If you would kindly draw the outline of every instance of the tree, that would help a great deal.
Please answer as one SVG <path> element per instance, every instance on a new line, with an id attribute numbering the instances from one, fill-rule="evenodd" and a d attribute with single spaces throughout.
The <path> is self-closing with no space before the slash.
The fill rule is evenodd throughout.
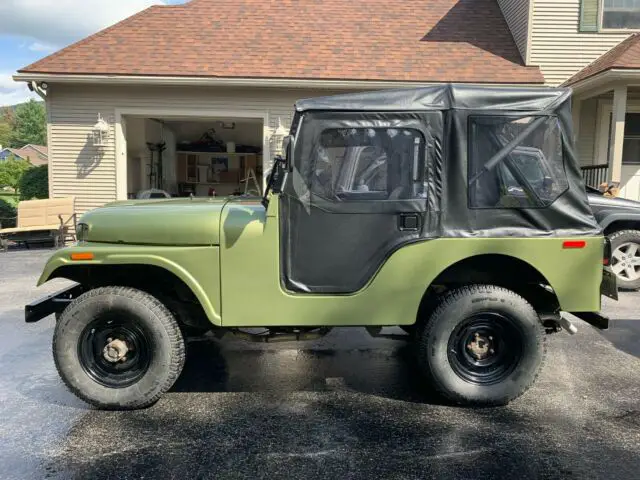
<path id="1" fill-rule="evenodd" d="M 42 165 L 31 168 L 24 173 L 21 178 L 19 184 L 20 200 L 44 199 L 49 197 L 48 184 L 48 165 Z"/>
<path id="2" fill-rule="evenodd" d="M 25 172 L 31 168 L 31 166 L 26 160 L 16 159 L 10 156 L 7 160 L 0 162 L 0 187 L 7 186 L 11 187 L 18 193 L 20 181 Z"/>
<path id="3" fill-rule="evenodd" d="M 44 104 L 32 99 L 28 102 L 17 106 L 13 115 L 11 123 L 12 131 L 10 145 L 15 148 L 20 148 L 27 144 L 47 145 L 46 120 L 46 112 Z"/>
<path id="4" fill-rule="evenodd" d="M 10 124 L 4 122 L 0 117 L 0 145 L 3 149 L 8 146 L 11 140 L 11 136 L 12 130 Z"/>
<path id="5" fill-rule="evenodd" d="M 13 118 L 11 110 L 5 107 L 0 109 L 0 144 L 3 148 L 8 147 L 11 141 L 12 127 L 12 118 Z"/>

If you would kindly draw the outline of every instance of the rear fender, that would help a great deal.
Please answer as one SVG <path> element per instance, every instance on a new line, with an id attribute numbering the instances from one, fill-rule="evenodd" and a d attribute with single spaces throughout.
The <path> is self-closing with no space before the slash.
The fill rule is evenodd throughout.
<path id="1" fill-rule="evenodd" d="M 189 287 L 201 305 L 206 315 L 212 324 L 221 326 L 220 274 L 219 265 L 219 250 L 218 246 L 200 247 L 158 247 L 93 244 L 87 243 L 80 246 L 74 246 L 56 251 L 46 264 L 37 284 L 39 286 L 56 277 L 66 278 L 68 269 L 85 266 L 118 265 L 150 265 L 162 268 L 174 275 Z M 93 259 L 76 261 L 71 259 L 72 253 L 93 253 Z"/>

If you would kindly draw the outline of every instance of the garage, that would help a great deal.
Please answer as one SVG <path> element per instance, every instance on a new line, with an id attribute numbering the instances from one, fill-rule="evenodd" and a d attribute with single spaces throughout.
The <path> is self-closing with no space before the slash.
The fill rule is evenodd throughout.
<path id="1" fill-rule="evenodd" d="M 121 151 L 126 151 L 126 178 L 127 198 L 134 199 L 173 197 L 186 197 L 223 196 L 247 194 L 262 195 L 265 155 L 265 125 L 264 118 L 231 116 L 196 117 L 152 114 L 148 115 L 122 115 L 122 121 L 124 145 Z"/>

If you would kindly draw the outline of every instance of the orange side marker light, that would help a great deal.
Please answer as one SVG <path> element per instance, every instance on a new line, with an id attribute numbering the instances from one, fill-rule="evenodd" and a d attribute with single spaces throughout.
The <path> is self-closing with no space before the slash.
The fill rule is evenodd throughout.
<path id="1" fill-rule="evenodd" d="M 74 261 L 82 261 L 93 260 L 94 258 L 94 254 L 90 252 L 82 252 L 80 253 L 72 253 L 70 258 Z"/>

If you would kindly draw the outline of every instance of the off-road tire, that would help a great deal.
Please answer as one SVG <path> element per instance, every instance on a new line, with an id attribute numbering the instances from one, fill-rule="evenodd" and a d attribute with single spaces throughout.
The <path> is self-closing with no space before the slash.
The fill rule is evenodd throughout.
<path id="1" fill-rule="evenodd" d="M 67 387 L 77 396 L 86 402 L 101 409 L 118 410 L 126 410 L 143 408 L 154 404 L 174 383 L 182 371 L 185 361 L 185 343 L 180 329 L 173 316 L 163 304 L 150 294 L 133 288 L 125 287 L 100 287 L 85 293 L 72 302 L 63 312 L 55 327 L 53 339 L 53 354 L 57 370 Z M 80 361 L 79 344 L 82 333 L 85 329 L 97 316 L 114 309 L 127 314 L 148 333 L 148 339 L 151 353 L 148 368 L 142 377 L 132 385 L 121 388 L 111 388 L 98 383 L 87 372 Z"/>
<path id="2" fill-rule="evenodd" d="M 546 355 L 545 334 L 544 329 L 536 312 L 526 300 L 512 291 L 492 285 L 473 285 L 450 291 L 443 296 L 437 308 L 422 322 L 416 338 L 418 359 L 421 369 L 437 391 L 447 399 L 457 404 L 484 406 L 504 405 L 522 395 L 535 381 L 541 369 Z M 486 385 L 480 385 L 467 381 L 455 371 L 449 358 L 449 341 L 458 326 L 474 315 L 487 312 L 493 312 L 507 317 L 521 333 L 522 353 L 519 360 L 505 378 L 497 383 Z"/>
<path id="3" fill-rule="evenodd" d="M 636 243 L 640 249 L 640 230 L 622 230 L 613 233 L 608 236 L 611 243 L 611 249 L 612 253 L 620 246 L 626 243 Z M 625 278 L 616 275 L 618 288 L 622 290 L 630 290 L 634 291 L 640 289 L 640 278 L 633 281 L 626 280 Z"/>

